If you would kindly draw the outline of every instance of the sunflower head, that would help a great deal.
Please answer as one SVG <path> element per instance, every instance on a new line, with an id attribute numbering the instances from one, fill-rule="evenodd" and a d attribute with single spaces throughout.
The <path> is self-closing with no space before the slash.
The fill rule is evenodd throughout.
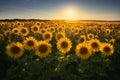
<path id="1" fill-rule="evenodd" d="M 89 39 L 93 39 L 94 37 L 94 35 L 90 33 L 90 34 L 87 35 L 88 40 Z"/>
<path id="2" fill-rule="evenodd" d="M 106 29 L 105 32 L 106 35 L 109 35 L 110 33 L 110 29 Z"/>
<path id="3" fill-rule="evenodd" d="M 45 32 L 43 35 L 43 39 L 47 41 L 51 41 L 52 39 L 52 33 L 48 32 Z"/>
<path id="4" fill-rule="evenodd" d="M 29 32 L 28 28 L 24 27 L 21 27 L 20 32 L 20 33 L 22 36 L 26 36 L 30 33 Z"/>
<path id="5" fill-rule="evenodd" d="M 24 49 L 21 43 L 17 42 L 18 43 L 13 43 L 9 44 L 6 48 L 6 52 L 9 57 L 14 58 L 19 58 L 23 55 L 24 51 Z"/>
<path id="6" fill-rule="evenodd" d="M 55 37 L 56 40 L 58 40 L 65 37 L 65 34 L 60 32 L 58 32 Z"/>
<path id="7" fill-rule="evenodd" d="M 32 25 L 31 30 L 33 33 L 38 33 L 39 31 L 39 27 L 37 26 L 33 26 Z"/>
<path id="8" fill-rule="evenodd" d="M 0 36 L 0 40 L 4 40 L 4 37 L 1 33 Z"/>
<path id="9" fill-rule="evenodd" d="M 30 50 L 34 49 L 37 44 L 37 40 L 36 39 L 32 37 L 28 37 L 27 39 L 26 37 L 26 41 L 25 39 L 23 43 L 25 48 L 26 49 Z"/>
<path id="10" fill-rule="evenodd" d="M 97 39 L 93 39 L 89 41 L 89 46 L 91 47 L 92 51 L 96 51 L 94 52 L 99 51 L 101 45 L 99 40 Z"/>
<path id="11" fill-rule="evenodd" d="M 58 40 L 57 45 L 58 50 L 64 53 L 66 53 L 70 51 L 72 46 L 72 41 L 71 43 L 70 39 L 66 38 L 60 38 L 62 39 Z"/>
<path id="12" fill-rule="evenodd" d="M 81 35 L 79 39 L 79 42 L 82 43 L 86 41 L 86 36 L 82 35 Z"/>
<path id="13" fill-rule="evenodd" d="M 12 31 L 13 34 L 19 34 L 20 32 L 19 33 L 19 28 L 13 28 Z"/>
<path id="14" fill-rule="evenodd" d="M 38 41 L 36 48 L 35 47 L 36 51 L 35 49 L 35 54 L 41 58 L 42 58 L 46 57 L 50 52 L 51 54 L 51 51 L 52 45 L 45 41 L 40 41 L 39 43 Z"/>
<path id="15" fill-rule="evenodd" d="M 101 53 L 106 56 L 112 55 L 114 53 L 114 49 L 113 46 L 108 43 L 103 43 L 100 49 Z"/>
<path id="16" fill-rule="evenodd" d="M 76 47 L 76 54 L 79 58 L 84 59 L 88 59 L 91 55 L 92 53 L 90 47 L 86 45 L 88 44 L 84 43 L 81 43 L 83 44 L 79 43 Z"/>

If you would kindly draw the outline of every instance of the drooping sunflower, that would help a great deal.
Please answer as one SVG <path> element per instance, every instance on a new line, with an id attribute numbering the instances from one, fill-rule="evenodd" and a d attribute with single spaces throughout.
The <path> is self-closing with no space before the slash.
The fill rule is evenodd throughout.
<path id="1" fill-rule="evenodd" d="M 52 37 L 52 33 L 47 31 L 47 33 L 46 31 L 43 35 L 43 39 L 46 41 L 51 41 L 53 36 Z"/>
<path id="2" fill-rule="evenodd" d="M 100 50 L 101 43 L 100 42 L 98 39 L 93 39 L 89 41 L 89 46 L 91 47 L 92 51 L 95 51 L 96 52 Z"/>
<path id="3" fill-rule="evenodd" d="M 115 41 L 115 39 L 113 38 L 109 41 L 111 45 L 114 45 Z"/>
<path id="4" fill-rule="evenodd" d="M 38 33 L 39 31 L 39 26 L 35 25 L 31 27 L 31 31 L 34 33 Z"/>
<path id="5" fill-rule="evenodd" d="M 69 40 L 71 39 L 69 39 L 65 37 L 66 38 L 60 38 L 62 39 L 58 40 L 57 45 L 58 50 L 62 52 L 62 53 L 66 53 L 70 51 L 72 46 L 72 42 Z"/>
<path id="6" fill-rule="evenodd" d="M 35 54 L 41 58 L 43 58 L 47 56 L 48 55 L 50 55 L 48 54 L 52 52 L 51 51 L 52 45 L 49 43 L 45 41 L 42 41 L 38 42 L 36 47 L 35 48 Z"/>
<path id="7" fill-rule="evenodd" d="M 83 44 L 79 43 L 76 47 L 75 52 L 76 50 L 76 54 L 79 58 L 84 59 L 88 59 L 92 54 L 92 52 L 90 48 L 86 43 L 81 43 Z"/>
<path id="8" fill-rule="evenodd" d="M 27 27 L 21 27 L 20 30 L 20 34 L 23 36 L 27 36 L 29 33 L 29 31 Z"/>
<path id="9" fill-rule="evenodd" d="M 33 37 L 28 37 L 28 39 L 27 37 L 25 41 L 24 39 L 23 46 L 24 44 L 25 49 L 30 50 L 36 49 L 35 48 L 35 47 L 37 44 L 37 40 Z"/>
<path id="10" fill-rule="evenodd" d="M 18 35 L 20 33 L 19 28 L 13 28 L 12 31 L 13 34 L 17 34 Z"/>
<path id="11" fill-rule="evenodd" d="M 109 56 L 113 54 L 114 52 L 114 50 L 113 45 L 108 44 L 110 43 L 102 43 L 102 45 L 100 49 L 101 53 L 105 56 Z"/>
<path id="12" fill-rule="evenodd" d="M 58 32 L 57 34 L 56 32 L 55 39 L 58 40 L 65 37 L 65 34 L 61 32 Z"/>
<path id="13" fill-rule="evenodd" d="M 20 58 L 24 53 L 24 49 L 22 44 L 18 42 L 15 43 L 15 42 L 12 43 L 6 46 L 6 52 L 9 57 L 13 58 L 17 59 L 15 58 Z"/>

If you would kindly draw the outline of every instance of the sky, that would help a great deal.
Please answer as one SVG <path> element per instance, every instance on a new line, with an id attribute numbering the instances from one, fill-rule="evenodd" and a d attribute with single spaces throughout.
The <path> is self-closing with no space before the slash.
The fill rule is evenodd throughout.
<path id="1" fill-rule="evenodd" d="M 70 20 L 120 20 L 120 0 L 0 0 L 0 19 L 12 19 L 16 18 L 25 19 L 49 19 Z"/>

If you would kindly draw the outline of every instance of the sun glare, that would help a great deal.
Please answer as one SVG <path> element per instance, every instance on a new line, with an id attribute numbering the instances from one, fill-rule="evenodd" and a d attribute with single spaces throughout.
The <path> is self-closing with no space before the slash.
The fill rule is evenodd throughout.
<path id="1" fill-rule="evenodd" d="M 76 20 L 77 16 L 76 18 L 77 14 L 77 12 L 76 8 L 72 7 L 67 7 L 64 12 L 66 13 L 64 15 L 66 20 Z"/>

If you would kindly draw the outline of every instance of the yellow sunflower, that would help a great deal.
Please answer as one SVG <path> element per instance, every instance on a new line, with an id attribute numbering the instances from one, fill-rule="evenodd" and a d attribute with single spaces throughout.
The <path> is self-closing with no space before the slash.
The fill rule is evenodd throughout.
<path id="1" fill-rule="evenodd" d="M 14 58 L 20 58 L 24 53 L 24 49 L 22 44 L 18 42 L 14 43 L 14 42 L 6 46 L 6 52 L 9 57 Z"/>
<path id="2" fill-rule="evenodd" d="M 36 39 L 32 37 L 28 37 L 28 38 L 25 39 L 27 40 L 24 40 L 23 44 L 25 48 L 26 49 L 30 50 L 34 49 L 37 44 L 37 40 Z"/>
<path id="3" fill-rule="evenodd" d="M 9 36 L 11 33 L 11 31 L 10 30 L 6 30 L 4 33 L 5 36 Z"/>
<path id="4" fill-rule="evenodd" d="M 64 28 L 60 26 L 60 27 L 57 28 L 57 31 L 60 32 L 64 32 Z"/>
<path id="5" fill-rule="evenodd" d="M 43 35 L 46 31 L 45 29 L 41 29 L 39 33 Z"/>
<path id="6" fill-rule="evenodd" d="M 50 27 L 50 30 L 53 34 L 55 32 L 55 28 L 54 27 Z"/>
<path id="7" fill-rule="evenodd" d="M 13 28 L 12 31 L 13 34 L 17 34 L 18 35 L 20 33 L 19 28 Z"/>
<path id="8" fill-rule="evenodd" d="M 79 43 L 87 42 L 86 41 L 86 36 L 85 35 L 81 35 L 79 39 Z"/>
<path id="9" fill-rule="evenodd" d="M 4 38 L 3 34 L 0 34 L 0 40 L 4 40 Z"/>
<path id="10" fill-rule="evenodd" d="M 110 29 L 106 29 L 105 32 L 106 35 L 109 35 L 111 31 Z"/>
<path id="11" fill-rule="evenodd" d="M 65 34 L 61 32 L 58 32 L 57 34 L 56 32 L 55 39 L 58 40 L 65 37 Z"/>
<path id="12" fill-rule="evenodd" d="M 87 35 L 88 40 L 89 39 L 93 39 L 94 37 L 94 35 L 90 33 L 90 34 Z"/>
<path id="13" fill-rule="evenodd" d="M 100 50 L 104 56 L 109 56 L 113 54 L 114 52 L 114 50 L 113 45 L 108 44 L 110 43 L 102 43 L 102 45 L 100 49 Z"/>
<path id="14" fill-rule="evenodd" d="M 62 39 L 58 40 L 57 45 L 58 50 L 62 52 L 62 53 L 66 53 L 70 51 L 72 46 L 72 41 L 71 43 L 70 39 L 66 38 L 60 38 Z"/>
<path id="15" fill-rule="evenodd" d="M 92 52 L 90 48 L 86 43 L 81 43 L 83 44 L 79 43 L 76 47 L 75 52 L 76 50 L 76 54 L 79 58 L 84 59 L 88 59 L 92 54 Z"/>
<path id="16" fill-rule="evenodd" d="M 115 41 L 115 39 L 113 37 L 110 41 L 110 44 L 113 45 L 114 45 Z"/>
<path id="17" fill-rule="evenodd" d="M 46 57 L 50 52 L 51 54 L 51 51 L 52 45 L 45 41 L 41 41 L 39 42 L 38 42 L 36 47 L 35 48 L 35 54 L 41 58 L 42 58 Z"/>
<path id="18" fill-rule="evenodd" d="M 91 47 L 92 51 L 96 51 L 94 52 L 99 51 L 101 44 L 99 40 L 97 39 L 93 39 L 89 41 L 89 46 Z"/>
<path id="19" fill-rule="evenodd" d="M 47 31 L 47 33 L 46 31 L 43 35 L 43 39 L 46 41 L 51 41 L 53 36 L 52 37 L 52 33 Z"/>
<path id="20" fill-rule="evenodd" d="M 31 31 L 34 33 L 38 33 L 39 31 L 39 27 L 35 25 L 31 27 Z"/>
<path id="21" fill-rule="evenodd" d="M 29 31 L 27 27 L 21 27 L 20 30 L 20 34 L 23 36 L 27 36 L 29 33 Z"/>

